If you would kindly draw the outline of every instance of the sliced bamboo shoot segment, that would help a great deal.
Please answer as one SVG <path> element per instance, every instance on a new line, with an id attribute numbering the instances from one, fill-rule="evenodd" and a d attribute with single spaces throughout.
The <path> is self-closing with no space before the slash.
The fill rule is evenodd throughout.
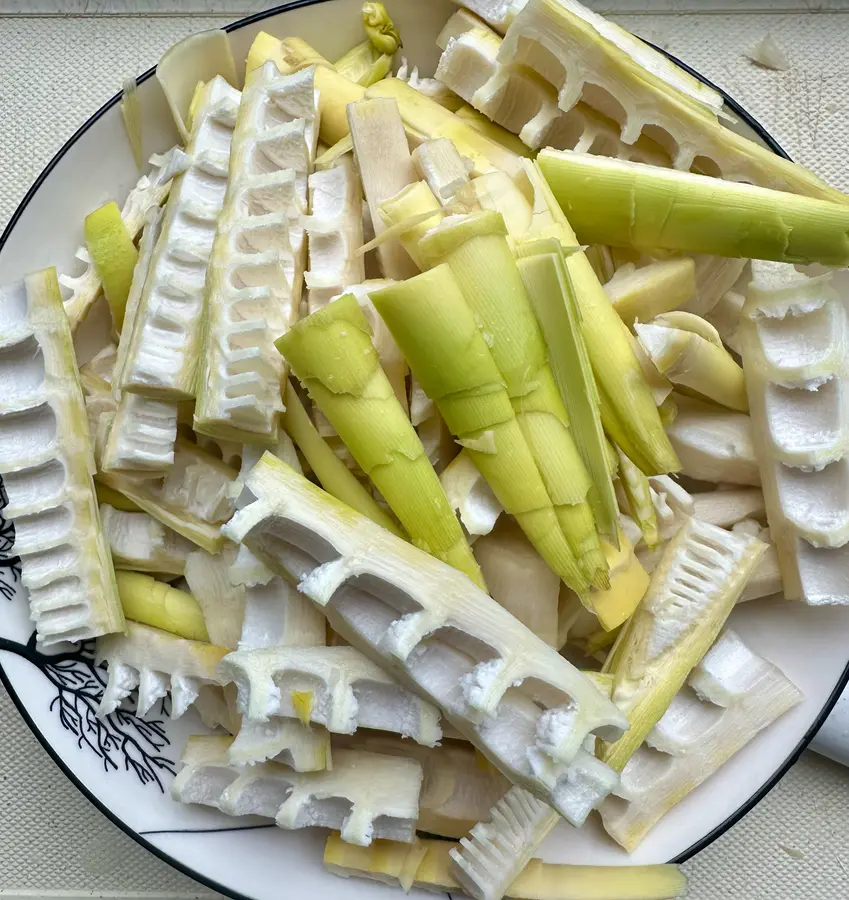
<path id="1" fill-rule="evenodd" d="M 417 435 L 379 363 L 379 358 L 370 338 L 371 330 L 355 297 L 349 293 L 301 321 L 278 340 L 277 345 L 312 397 L 385 499 L 416 545 L 457 567 L 483 585 L 479 570 L 457 520 Z"/>
<path id="2" fill-rule="evenodd" d="M 750 260 L 738 259 L 698 254 L 692 256 L 695 262 L 696 295 L 690 302 L 684 305 L 684 309 L 697 315 L 709 317 L 709 315 L 716 307 L 723 295 L 732 288 L 741 276 Z"/>
<path id="3" fill-rule="evenodd" d="M 159 699 L 171 694 L 171 719 L 179 719 L 197 698 L 203 685 L 220 685 L 223 681 L 216 673 L 216 666 L 227 653 L 227 649 L 196 640 L 188 640 L 143 624 L 128 621 L 125 633 L 100 637 L 97 642 L 96 661 L 108 663 L 108 682 L 96 714 L 102 718 L 114 712 L 133 690 L 138 689 L 136 716 L 143 717 Z"/>
<path id="4" fill-rule="evenodd" d="M 281 388 L 287 375 L 284 362 L 274 348 L 273 339 L 286 331 L 298 316 L 306 257 L 306 240 L 301 218 L 307 203 L 307 181 L 315 155 L 317 137 L 317 100 L 313 67 L 282 77 L 273 61 L 254 71 L 246 86 L 235 125 L 226 194 L 212 252 L 203 308 L 204 351 L 198 371 L 198 394 L 194 417 L 194 430 L 219 438 L 250 443 L 273 443 L 277 436 L 279 415 L 282 411 Z"/>
<path id="5" fill-rule="evenodd" d="M 812 604 L 849 602 L 848 592 L 837 577 L 849 547 L 849 425 L 846 420 L 844 396 L 847 386 L 849 327 L 843 302 L 832 286 L 830 273 L 811 278 L 789 266 L 766 265 L 755 261 L 740 330 L 747 386 L 752 402 L 754 428 L 770 533 L 776 545 L 786 596 Z"/>
<path id="6" fill-rule="evenodd" d="M 849 264 L 849 210 L 844 194 L 827 201 L 697 174 L 567 151 L 544 149 L 538 156 L 539 165 L 581 242 L 623 246 L 649 251 L 655 248 L 735 257 L 842 266 Z M 596 214 L 599 208 L 613 211 L 601 218 Z"/>
<path id="7" fill-rule="evenodd" d="M 185 577 L 189 589 L 202 611 L 211 643 L 234 650 L 237 648 L 242 627 L 246 601 L 244 587 L 232 584 L 230 580 L 230 569 L 236 557 L 236 549 L 228 545 L 218 554 L 212 555 L 201 549 L 196 549 L 186 558 Z"/>
<path id="8" fill-rule="evenodd" d="M 108 545 L 102 529 L 92 477 L 96 465 L 69 323 L 63 305 L 54 268 L 39 271 L 0 289 L 0 365 L 3 387 L 0 404 L 0 469 L 8 502 L 2 515 L 15 526 L 14 552 L 21 560 L 21 581 L 28 593 L 30 615 L 35 623 L 37 641 L 45 646 L 62 641 L 81 641 L 125 627 Z"/>
<path id="9" fill-rule="evenodd" d="M 613 701 L 628 715 L 631 725 L 626 735 L 615 743 L 599 742 L 599 756 L 617 771 L 622 769 L 660 718 L 690 673 L 715 640 L 750 576 L 766 550 L 766 545 L 748 535 L 736 535 L 690 518 L 667 545 L 642 603 L 621 634 L 603 669 L 614 674 Z"/>
<path id="10" fill-rule="evenodd" d="M 232 738 L 215 736 L 191 737 L 182 756 L 183 767 L 172 785 L 172 798 L 183 803 L 197 803 L 216 808 L 230 816 L 256 815 L 274 819 L 279 827 L 289 830 L 317 826 L 339 830 L 344 841 L 367 847 L 374 839 L 385 838 L 409 842 L 414 840 L 422 773 L 421 765 L 413 760 L 353 750 L 339 750 L 333 753 L 333 769 L 316 772 L 298 772 L 280 763 L 266 762 L 244 769 L 229 765 L 228 753 Z"/>
<path id="11" fill-rule="evenodd" d="M 230 765 L 240 767 L 272 760 L 290 767 L 298 772 L 313 772 L 332 768 L 332 752 L 329 732 L 320 726 L 306 727 L 297 719 L 273 718 L 266 722 L 251 722 L 240 717 L 234 732 L 235 737 L 228 749 L 228 758 Z"/>
<path id="12" fill-rule="evenodd" d="M 413 150 L 412 155 L 413 161 L 418 173 L 426 182 L 441 204 L 445 206 L 451 203 L 460 192 L 467 188 L 470 182 L 469 174 L 470 168 L 468 161 L 462 157 L 451 140 L 447 138 L 439 138 L 434 140 L 425 141 Z"/>
<path id="13" fill-rule="evenodd" d="M 379 212 L 384 224 L 383 236 L 394 233 L 394 240 L 399 242 L 414 263 L 414 274 L 427 267 L 419 249 L 419 241 L 429 230 L 437 225 L 444 217 L 440 203 L 434 193 L 425 181 L 416 181 L 404 187 L 396 194 L 387 198 L 379 207 Z"/>
<path id="14" fill-rule="evenodd" d="M 519 900 L 643 900 L 670 900 L 684 895 L 688 884 L 685 877 L 678 867 L 671 865 L 633 866 L 578 866 L 547 863 L 534 858 L 507 889 L 507 896 Z M 338 835 L 330 834 L 325 845 L 324 860 L 325 869 L 344 878 L 353 876 L 402 887 L 406 892 L 412 887 L 444 893 L 462 889 L 451 870 L 451 853 L 458 845 L 445 840 L 420 839 L 413 844 L 378 840 L 367 850 L 344 843 Z"/>
<path id="15" fill-rule="evenodd" d="M 623 321 L 630 327 L 636 321 L 647 322 L 660 314 L 680 307 L 692 299 L 696 292 L 695 263 L 692 258 L 685 258 L 656 261 L 640 268 L 624 266 L 617 270 L 612 279 L 604 284 L 604 289 Z"/>
<path id="16" fill-rule="evenodd" d="M 500 900 L 516 878 L 524 869 L 542 842 L 559 822 L 560 816 L 552 808 L 515 784 L 490 811 L 489 820 L 477 823 L 471 830 L 469 837 L 461 838 L 460 847 L 449 851 L 452 873 L 469 895 L 479 900 Z"/>
<path id="17" fill-rule="evenodd" d="M 686 171 L 691 168 L 707 171 L 731 182 L 744 182 L 845 203 L 844 196 L 800 166 L 778 157 L 769 150 L 721 126 L 716 115 L 723 105 L 720 95 L 623 30 L 572 0 L 530 0 L 510 26 L 498 55 L 501 65 L 526 66 L 557 88 L 559 108 L 568 112 L 581 100 L 619 123 L 622 142 L 633 145 L 643 134 L 662 144 L 672 157 L 675 168 Z"/>
<path id="18" fill-rule="evenodd" d="M 266 582 L 245 586 L 244 615 L 237 649 L 246 651 L 270 647 L 303 647 L 324 646 L 326 639 L 325 619 L 312 603 L 282 577 L 269 572 L 273 577 Z M 244 547 L 240 547 L 240 556 L 251 553 Z M 231 579 L 234 570 L 231 566 Z"/>
<path id="19" fill-rule="evenodd" d="M 724 633 L 690 675 L 686 686 L 681 689 L 646 739 L 646 744 L 638 749 L 625 766 L 615 797 L 608 798 L 601 806 L 602 821 L 609 834 L 628 851 L 632 852 L 656 823 L 691 791 L 705 780 L 766 727 L 802 700 L 802 695 L 779 669 L 750 650 L 730 629 Z"/>
<path id="20" fill-rule="evenodd" d="M 509 132 L 517 134 L 527 147 L 536 150 L 543 146 L 587 152 L 627 159 L 633 159 L 665 167 L 671 166 L 672 162 L 666 150 L 648 136 L 642 134 L 633 145 L 622 143 L 618 122 L 582 103 L 565 112 L 558 107 L 557 90 L 528 68 L 505 66 L 498 61 L 502 38 L 473 16 L 462 10 L 450 19 L 436 41 L 443 51 L 437 70 L 437 77 L 475 108 Z"/>
<path id="21" fill-rule="evenodd" d="M 142 572 L 180 575 L 184 574 L 187 556 L 196 546 L 180 535 L 168 528 L 146 513 L 119 510 L 101 502 L 100 513 L 104 533 L 109 545 L 115 569 L 128 569 Z"/>
<path id="22" fill-rule="evenodd" d="M 463 449 L 445 469 L 440 476 L 440 480 L 451 505 L 456 510 L 462 524 L 470 536 L 470 544 L 477 536 L 489 534 L 492 530 L 503 509 L 484 477 L 474 464 L 467 450 Z"/>
<path id="23" fill-rule="evenodd" d="M 352 104 L 347 110 L 354 151 L 375 235 L 379 236 L 387 227 L 380 213 L 380 206 L 407 186 L 418 181 L 397 103 L 390 99 L 376 98 Z M 418 268 L 398 240 L 390 240 L 378 246 L 378 255 L 382 272 L 386 278 L 402 280 L 416 273 Z"/>
<path id="24" fill-rule="evenodd" d="M 625 495 L 623 502 L 627 502 L 627 509 L 623 509 L 623 513 L 629 513 L 641 530 L 643 539 L 647 547 L 651 549 L 655 547 L 659 541 L 657 514 L 652 500 L 651 489 L 648 478 L 641 471 L 620 449 L 616 448 L 619 459 L 619 482 Z"/>
<path id="25" fill-rule="evenodd" d="M 763 521 L 765 517 L 764 495 L 759 488 L 723 490 L 692 494 L 692 498 L 694 505 L 693 514 L 697 519 L 719 527 L 729 528 L 745 519 L 755 518 Z"/>
<path id="26" fill-rule="evenodd" d="M 204 286 L 214 233 L 224 200 L 231 141 L 241 94 L 219 77 L 208 83 L 203 90 L 187 148 L 191 160 L 190 165 L 173 186 L 140 298 L 131 321 L 132 329 L 122 336 L 121 371 L 115 382 L 119 389 L 173 402 L 194 398 L 199 351 L 199 334 Z"/>
<path id="27" fill-rule="evenodd" d="M 123 610 L 127 619 L 142 624 L 194 641 L 209 642 L 209 636 L 202 610 L 197 600 L 189 593 L 142 573 L 118 570 L 115 575 Z"/>
<path id="28" fill-rule="evenodd" d="M 474 552 L 492 597 L 547 644 L 557 647 L 557 623 L 560 580 L 531 545 L 514 519 L 504 516 L 495 526 L 494 531 L 474 542 Z"/>
<path id="29" fill-rule="evenodd" d="M 314 172 L 309 178 L 310 216 L 306 218 L 304 224 L 309 240 L 309 270 L 305 273 L 308 312 L 313 312 L 325 305 L 333 297 L 343 293 L 345 287 L 365 281 L 364 258 L 355 252 L 363 244 L 362 229 L 362 192 L 359 179 L 351 156 L 345 156 L 329 169 Z"/>
<path id="30" fill-rule="evenodd" d="M 174 463 L 164 477 L 142 479 L 118 472 L 99 472 L 96 477 L 99 482 L 119 492 L 156 519 L 210 553 L 218 553 L 223 542 L 219 527 L 232 513 L 236 502 L 230 489 L 238 473 L 217 459 L 179 436 L 175 444 Z"/>
<path id="31" fill-rule="evenodd" d="M 706 320 L 717 330 L 724 344 L 736 353 L 742 356 L 742 346 L 739 334 L 739 330 L 745 298 L 742 294 L 729 290 L 722 295 L 717 303 L 706 316 Z"/>
<path id="32" fill-rule="evenodd" d="M 447 718 L 504 773 L 556 807 L 570 822 L 584 821 L 588 794 L 599 800 L 612 786 L 609 770 L 580 750 L 591 731 L 615 739 L 626 726 L 625 717 L 554 650 L 547 646 L 462 575 L 343 506 L 267 453 L 248 476 L 247 485 L 257 501 L 237 513 L 226 529 L 227 537 L 244 543 L 265 562 L 299 582 L 301 591 L 323 609 L 334 629 L 442 709 Z"/>
<path id="33" fill-rule="evenodd" d="M 431 748 L 382 732 L 359 730 L 353 736 L 333 735 L 333 748 L 354 749 L 417 760 L 422 766 L 424 775 L 419 805 L 418 831 L 454 838 L 461 838 L 479 821 L 487 817 L 490 810 L 509 789 L 510 784 L 499 771 L 484 760 L 483 764 L 476 751 L 467 743 L 443 740 L 441 744 Z"/>
<path id="34" fill-rule="evenodd" d="M 460 154 L 470 160 L 473 166 L 472 175 L 478 175 L 497 170 L 503 170 L 513 179 L 521 176 L 520 156 L 473 127 L 464 119 L 444 108 L 428 97 L 418 92 L 400 79 L 394 78 L 378 82 L 367 89 L 366 94 L 368 98 L 386 97 L 396 99 L 401 117 L 408 132 L 417 133 L 420 142 L 444 137 L 451 140 Z"/>
<path id="35" fill-rule="evenodd" d="M 172 185 L 172 180 L 190 165 L 190 157 L 179 148 L 175 147 L 163 155 L 155 154 L 150 158 L 151 171 L 140 178 L 125 200 L 121 212 L 122 221 L 132 239 L 136 240 L 145 225 L 149 212 L 158 209 L 168 196 Z M 59 275 L 59 283 L 72 292 L 70 297 L 63 302 L 72 330 L 76 331 L 102 290 L 102 284 L 87 250 L 81 247 L 75 254 L 76 258 L 86 264 L 84 272 L 77 276 Z"/>
<path id="36" fill-rule="evenodd" d="M 144 477 L 164 475 L 173 465 L 179 412 L 177 404 L 153 399 L 136 394 L 123 392 L 111 423 L 101 459 L 101 470 L 139 475 Z"/>
<path id="37" fill-rule="evenodd" d="M 716 345 L 699 334 L 676 327 L 671 327 L 663 316 L 648 324 L 635 323 L 634 329 L 641 345 L 659 371 L 675 385 L 730 409 L 745 413 L 750 411 L 742 369 L 720 343 Z"/>
<path id="38" fill-rule="evenodd" d="M 694 405 L 688 408 L 681 407 L 675 419 L 666 429 L 671 443 L 681 462 L 681 474 L 699 480 L 717 483 L 722 482 L 743 485 L 760 485 L 761 478 L 753 442 L 753 428 L 749 416 L 700 405 Z"/>
<path id="39" fill-rule="evenodd" d="M 361 727 L 394 732 L 428 746 L 434 746 L 442 737 L 437 709 L 397 683 L 378 666 L 352 647 L 279 647 L 231 653 L 221 665 L 220 671 L 227 681 L 236 683 L 238 691 L 238 704 L 244 720 L 263 723 L 272 718 L 302 718 L 305 724 L 312 722 L 322 725 L 330 732 L 351 734 Z"/>

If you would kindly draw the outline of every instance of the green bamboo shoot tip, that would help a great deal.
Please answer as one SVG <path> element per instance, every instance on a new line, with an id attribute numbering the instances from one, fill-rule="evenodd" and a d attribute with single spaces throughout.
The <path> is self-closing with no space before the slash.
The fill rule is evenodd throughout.
<path id="1" fill-rule="evenodd" d="M 365 2 L 362 8 L 362 13 L 364 28 L 371 42 L 378 51 L 384 54 L 392 55 L 403 46 L 400 35 L 382 2 Z"/>
<path id="2" fill-rule="evenodd" d="M 538 155 L 539 166 L 581 241 L 649 250 L 657 248 L 722 256 L 841 266 L 849 265 L 849 209 L 845 205 L 702 175 L 598 156 L 546 149 Z"/>
<path id="3" fill-rule="evenodd" d="M 297 323 L 275 343 L 313 399 L 394 512 L 415 545 L 467 574 L 477 584 L 483 587 L 483 579 L 459 523 L 421 443 L 384 372 L 371 339 L 371 330 L 354 295 L 347 294 Z"/>
<path id="4" fill-rule="evenodd" d="M 119 595 L 126 618 L 191 640 L 209 642 L 209 636 L 201 607 L 192 595 L 159 581 L 148 575 L 136 572 L 117 570 L 115 574 Z"/>
<path id="5" fill-rule="evenodd" d="M 563 580 L 581 593 L 587 590 L 588 580 L 565 537 L 553 505 L 490 348 L 479 330 L 471 309 L 449 265 L 441 265 L 414 278 L 373 293 L 372 300 L 410 364 L 411 370 L 428 395 L 434 400 L 451 433 L 456 436 L 491 487 L 502 507 L 514 516 L 537 551 Z"/>
<path id="6" fill-rule="evenodd" d="M 287 382 L 284 395 L 285 409 L 281 420 L 283 427 L 298 447 L 323 488 L 330 494 L 398 536 L 404 536 L 393 520 L 378 505 L 371 494 L 358 480 L 320 435 L 303 406 L 292 383 Z"/>

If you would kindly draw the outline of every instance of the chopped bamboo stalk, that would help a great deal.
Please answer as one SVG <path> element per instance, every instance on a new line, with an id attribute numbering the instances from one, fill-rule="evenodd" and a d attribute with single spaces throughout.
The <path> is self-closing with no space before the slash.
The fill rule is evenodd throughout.
<path id="1" fill-rule="evenodd" d="M 765 517 L 765 504 L 763 492 L 757 488 L 735 490 L 720 490 L 693 494 L 694 514 L 696 518 L 719 527 L 729 528 L 745 519 L 755 518 L 763 521 Z"/>
<path id="2" fill-rule="evenodd" d="M 119 356 L 120 370 L 114 379 L 120 390 L 171 402 L 193 399 L 196 391 L 195 379 L 198 366 L 203 296 L 213 241 L 227 187 L 227 169 L 240 94 L 219 77 L 204 86 L 200 106 L 195 115 L 187 151 L 191 158 L 189 168 L 177 178 L 170 193 L 141 294 L 128 322 L 132 329 L 122 334 Z"/>
<path id="3" fill-rule="evenodd" d="M 631 727 L 624 737 L 611 744 L 599 742 L 599 757 L 620 772 L 663 714 L 689 674 L 714 642 L 749 578 L 766 550 L 766 545 L 751 536 L 736 535 L 690 518 L 667 545 L 660 562 L 653 574 L 649 590 L 635 614 L 630 619 L 602 669 L 614 675 L 613 701 L 629 716 Z"/>
<path id="4" fill-rule="evenodd" d="M 454 200 L 455 196 L 469 186 L 469 167 L 449 138 L 438 138 L 421 144 L 412 151 L 413 162 L 419 174 L 427 183 L 441 205 L 446 206 Z"/>
<path id="5" fill-rule="evenodd" d="M 69 323 L 63 305 L 55 270 L 50 268 L 29 275 L 17 282 L 0 287 L 0 350 L 3 362 L 2 389 L 0 393 L 0 466 L 6 503 L 2 514 L 9 524 L 8 537 L 14 541 L 13 554 L 20 558 L 19 580 L 25 590 L 19 600 L 35 625 L 35 639 L 42 647 L 60 642 L 84 640 L 124 628 L 124 619 L 116 589 L 108 543 L 102 528 L 92 477 L 95 467 L 94 452 Z"/>
<path id="6" fill-rule="evenodd" d="M 530 237 L 557 237 L 567 254 L 564 263 L 580 312 L 582 332 L 599 393 L 602 420 L 605 430 L 611 438 L 645 474 L 664 474 L 678 469 L 679 463 L 663 429 L 651 390 L 632 347 L 632 336 L 615 311 L 584 253 L 575 249 L 578 243 L 574 231 L 554 198 L 537 164 L 527 163 L 525 169 L 534 191 L 534 217 Z"/>
<path id="7" fill-rule="evenodd" d="M 663 318 L 649 324 L 635 324 L 634 328 L 641 345 L 661 373 L 680 388 L 694 392 L 698 395 L 735 411 L 748 413 L 749 407 L 742 369 L 722 346 L 718 346 L 698 334 L 673 327 L 668 327 Z"/>
<path id="8" fill-rule="evenodd" d="M 679 403 L 679 410 L 674 420 L 666 427 L 669 438 L 681 462 L 681 474 L 702 481 L 760 486 L 761 478 L 753 441 L 751 420 L 747 415 L 698 404 L 683 406 Z"/>
<path id="9" fill-rule="evenodd" d="M 407 127 L 420 135 L 423 140 L 445 137 L 451 140 L 461 155 L 468 158 L 474 166 L 473 173 L 477 175 L 498 169 L 505 171 L 510 177 L 517 178 L 521 175 L 520 156 L 474 128 L 461 118 L 415 90 L 399 79 L 393 78 L 376 83 L 367 89 L 366 96 L 370 98 L 385 97 L 395 99 L 398 103 L 401 117 Z"/>
<path id="10" fill-rule="evenodd" d="M 514 785 L 490 811 L 489 820 L 477 823 L 471 830 L 469 836 L 461 839 L 460 846 L 448 851 L 451 858 L 451 871 L 468 894 L 477 900 L 500 900 L 515 879 L 524 869 L 540 845 L 561 819 L 557 812 L 522 788 Z"/>
<path id="11" fill-rule="evenodd" d="M 125 512 L 142 512 L 141 508 L 118 491 L 99 482 L 95 482 L 95 489 L 98 502 L 101 506 L 107 504 L 117 510 Z"/>
<path id="12" fill-rule="evenodd" d="M 618 512 L 607 457 L 607 444 L 601 421 L 598 392 L 580 326 L 581 318 L 571 284 L 566 272 L 562 248 L 556 240 L 520 244 L 518 265 L 548 347 L 551 368 L 570 417 L 577 446 L 592 481 L 588 497 L 593 510 L 600 534 L 616 545 L 618 538 Z"/>
<path id="13" fill-rule="evenodd" d="M 592 482 L 577 448 L 567 412 L 550 367 L 546 345 L 518 267 L 507 241 L 503 219 L 496 213 L 485 211 L 446 220 L 422 239 L 419 250 L 431 266 L 447 262 L 491 352 L 492 359 L 503 378 L 519 424 L 555 510 L 561 529 L 589 584 L 599 588 L 608 588 L 607 565 L 600 547 L 594 517 L 587 496 Z"/>
<path id="14" fill-rule="evenodd" d="M 125 473 L 100 471 L 96 476 L 97 481 L 119 492 L 153 517 L 210 553 L 218 553 L 223 543 L 219 526 L 232 514 L 234 500 L 230 493 L 232 483 L 236 480 L 237 472 L 214 457 L 179 436 L 175 442 L 174 463 L 164 477 L 139 479 Z"/>
<path id="15" fill-rule="evenodd" d="M 641 530 L 645 543 L 649 549 L 653 549 L 659 542 L 657 518 L 651 496 L 651 491 L 648 478 L 620 449 L 616 448 L 619 459 L 619 477 L 628 502 L 628 511 Z"/>
<path id="16" fill-rule="evenodd" d="M 449 266 L 443 265 L 372 295 L 373 302 L 394 336 L 426 393 L 435 401 L 442 417 L 491 487 L 504 509 L 515 517 L 528 538 L 555 573 L 581 593 L 589 585 L 563 535 L 555 511 L 491 353 Z"/>
<path id="17" fill-rule="evenodd" d="M 362 193 L 359 176 L 356 172 L 352 156 L 345 156 L 329 169 L 314 172 L 308 177 L 310 214 L 303 222 L 309 241 L 309 269 L 305 273 L 308 312 L 313 312 L 344 291 L 347 286 L 365 281 L 364 259 L 356 251 L 363 244 Z"/>
<path id="18" fill-rule="evenodd" d="M 503 516 L 491 532 L 478 539 L 474 545 L 474 552 L 492 597 L 545 642 L 555 647 L 557 641 L 557 623 L 560 580 L 531 545 L 514 519 Z"/>
<path id="19" fill-rule="evenodd" d="M 578 866 L 548 863 L 533 858 L 507 889 L 506 896 L 520 900 L 669 900 L 683 896 L 687 886 L 686 878 L 676 865 L 637 866 Z M 344 842 L 336 833 L 327 838 L 324 854 L 324 866 L 334 874 L 346 878 L 352 875 L 402 887 L 406 891 L 413 887 L 431 891 L 448 892 L 460 890 L 461 886 L 452 874 L 450 851 L 458 845 L 446 840 L 420 839 L 414 844 L 376 840 L 368 849 Z"/>
<path id="20" fill-rule="evenodd" d="M 557 199 L 582 242 L 610 244 L 648 250 L 658 248 L 726 256 L 842 266 L 849 264 L 849 209 L 846 205 L 710 177 L 608 158 L 547 149 L 540 152 L 538 162 Z M 604 216 L 596 215 L 600 207 L 606 211 Z"/>
<path id="21" fill-rule="evenodd" d="M 396 535 L 403 536 L 395 523 L 377 504 L 369 492 L 334 453 L 316 429 L 303 406 L 292 383 L 287 381 L 284 397 L 286 409 L 281 420 L 284 428 L 298 447 L 323 488 L 330 494 Z"/>
<path id="22" fill-rule="evenodd" d="M 419 242 L 428 230 L 437 225 L 444 217 L 439 201 L 425 181 L 417 181 L 402 188 L 397 194 L 388 197 L 379 205 L 379 213 L 385 228 L 399 228 L 398 239 L 406 252 L 415 265 L 416 270 L 422 270 L 425 266 L 418 247 Z M 405 228 L 405 223 L 410 223 L 409 228 Z"/>
<path id="23" fill-rule="evenodd" d="M 495 211 L 501 214 L 510 239 L 515 242 L 526 238 L 532 224 L 532 208 L 522 192 L 512 179 L 503 172 L 497 171 L 482 175 L 472 180 L 471 186 L 478 204 L 483 209 Z"/>
<path id="24" fill-rule="evenodd" d="M 371 341 L 371 330 L 354 296 L 346 295 L 298 323 L 277 341 L 277 346 L 316 402 L 390 506 L 415 544 L 464 572 L 479 585 L 484 584 L 466 539 L 416 433 L 394 394 Z"/>
<path id="25" fill-rule="evenodd" d="M 398 107 L 393 100 L 380 98 L 360 101 L 348 106 L 348 120 L 365 197 L 368 204 L 375 236 L 379 236 L 387 227 L 380 213 L 381 205 L 417 179 Z M 378 248 L 378 256 L 384 277 L 401 280 L 416 273 L 417 268 L 402 244 L 395 239 L 381 244 Z"/>
<path id="26" fill-rule="evenodd" d="M 249 443 L 273 444 L 276 440 L 285 367 L 272 342 L 298 316 L 306 261 L 306 241 L 301 217 L 307 202 L 307 187 L 317 142 L 315 67 L 283 76 L 271 61 L 253 72 L 245 88 L 234 131 L 227 190 L 214 242 L 204 298 L 202 339 L 205 349 L 199 367 L 193 428 L 214 438 Z"/>
<path id="27" fill-rule="evenodd" d="M 116 574 L 116 581 L 123 611 L 127 619 L 165 631 L 190 640 L 210 642 L 202 610 L 196 599 L 189 593 L 179 590 L 142 573 L 118 570 Z"/>
<path id="28" fill-rule="evenodd" d="M 194 548 L 193 544 L 142 511 L 127 511 L 113 506 L 98 497 L 104 534 L 107 540 L 115 568 L 151 573 L 161 573 L 181 576 L 185 570 L 186 558 Z"/>
<path id="29" fill-rule="evenodd" d="M 656 261 L 645 266 L 618 269 L 611 280 L 604 283 L 604 288 L 616 311 L 630 328 L 636 320 L 647 322 L 662 313 L 682 306 L 694 297 L 696 289 L 694 260 L 689 257 Z"/>

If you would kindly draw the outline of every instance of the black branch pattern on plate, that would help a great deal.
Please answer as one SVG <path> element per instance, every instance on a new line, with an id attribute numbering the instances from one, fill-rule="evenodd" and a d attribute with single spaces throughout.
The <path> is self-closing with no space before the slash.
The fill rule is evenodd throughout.
<path id="1" fill-rule="evenodd" d="M 55 694 L 48 708 L 58 716 L 61 726 L 76 737 L 77 747 L 93 753 L 100 759 L 105 772 L 123 770 L 134 773 L 143 785 L 154 784 L 164 793 L 164 777 L 176 773 L 175 762 L 162 752 L 171 745 L 162 719 L 142 719 L 122 707 L 102 719 L 96 714 L 107 683 L 106 670 L 95 663 L 95 640 L 84 641 L 65 652 L 44 652 L 39 648 L 34 630 L 26 644 L 0 637 L 0 649 L 16 654 L 32 663 L 54 688 Z M 15 597 L 21 576 L 20 559 L 12 554 L 14 539 L 14 526 L 0 517 L 0 597 L 10 601 Z M 0 509 L 6 505 L 7 499 L 0 479 Z M 167 699 L 163 699 L 160 708 L 163 717 L 168 713 Z M 137 697 L 135 691 L 127 703 L 134 708 Z"/>

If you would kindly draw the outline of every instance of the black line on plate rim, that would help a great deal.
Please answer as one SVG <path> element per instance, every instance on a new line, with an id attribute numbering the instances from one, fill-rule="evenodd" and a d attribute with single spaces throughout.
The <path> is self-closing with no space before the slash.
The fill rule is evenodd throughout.
<path id="1" fill-rule="evenodd" d="M 189 867 L 145 839 L 144 835 L 152 835 L 158 832 L 141 832 L 134 830 L 90 791 L 63 760 L 37 726 L 11 684 L 0 663 L 0 680 L 27 725 L 53 761 L 77 789 L 104 815 L 123 832 L 151 853 L 188 877 L 234 900 L 256 900 L 225 886 Z M 732 827 L 766 796 L 797 760 L 824 723 L 849 681 L 849 660 L 841 677 L 816 719 L 794 749 L 768 780 L 744 803 L 713 830 L 673 859 L 671 863 L 683 863 L 702 850 Z M 26 193 L 0 236 L 0 252 L 5 245 L 13 229 L 34 196 L 66 153 L 107 111 L 121 101 L 120 91 L 103 104 L 65 143 L 53 157 Z M 791 159 L 781 146 L 752 115 L 722 89 L 686 64 L 661 48 L 651 45 L 695 78 L 717 91 L 737 117 L 748 125 L 773 152 L 786 159 Z M 228 33 L 287 11 L 321 4 L 328 0 L 295 0 L 251 15 L 224 26 L 223 30 Z M 154 75 L 155 65 L 136 78 L 138 85 Z M 249 830 L 243 828 L 221 830 Z"/>
<path id="2" fill-rule="evenodd" d="M 243 826 L 236 826 L 216 828 L 178 829 L 146 830 L 137 832 L 140 836 L 185 834 L 195 834 L 218 833 L 245 831 L 250 831 L 275 828 L 277 824 L 271 823 L 266 824 Z"/>

